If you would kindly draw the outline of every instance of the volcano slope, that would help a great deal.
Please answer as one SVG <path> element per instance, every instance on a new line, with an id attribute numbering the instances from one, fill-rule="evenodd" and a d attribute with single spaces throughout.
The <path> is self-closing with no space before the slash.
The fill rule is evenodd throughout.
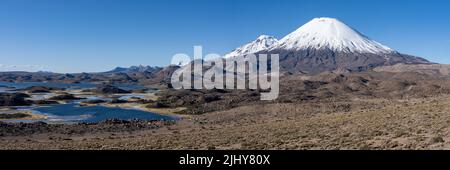
<path id="1" fill-rule="evenodd" d="M 0 136 L 0 149 L 450 149 L 450 81 L 448 77 L 414 73 L 410 72 L 394 73 L 369 71 L 365 72 L 344 74 L 324 73 L 315 76 L 285 75 L 281 78 L 281 95 L 276 101 L 259 101 L 259 97 L 253 92 L 244 93 L 237 91 L 187 91 L 163 90 L 159 95 L 159 102 L 167 102 L 175 99 L 182 102 L 174 103 L 168 107 L 189 107 L 183 114 L 183 118 L 174 124 L 159 128 L 100 134 L 96 133 L 70 134 L 39 133 L 23 136 Z M 209 95 L 218 95 L 211 100 L 204 100 L 199 103 L 199 99 L 210 99 Z M 204 112 L 190 112 L 190 110 L 203 110 Z"/>

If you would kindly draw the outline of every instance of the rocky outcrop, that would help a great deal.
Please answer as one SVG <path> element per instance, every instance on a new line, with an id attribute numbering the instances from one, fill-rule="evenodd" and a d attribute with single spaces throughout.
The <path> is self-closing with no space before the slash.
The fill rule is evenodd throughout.
<path id="1" fill-rule="evenodd" d="M 29 95 L 21 93 L 0 93 L 0 106 L 26 106 L 31 104 L 31 101 L 24 99 L 30 97 Z"/>
<path id="2" fill-rule="evenodd" d="M 111 104 L 118 104 L 127 103 L 127 101 L 126 100 L 122 100 L 117 98 L 113 99 L 112 99 L 110 103 Z"/>
<path id="3" fill-rule="evenodd" d="M 124 90 L 120 88 L 110 85 L 104 85 L 97 87 L 94 91 L 95 93 L 100 94 L 122 94 L 131 93 L 130 91 Z"/>
<path id="4" fill-rule="evenodd" d="M 30 93 L 50 93 L 52 91 L 60 90 L 64 90 L 64 88 L 59 88 L 43 86 L 30 86 L 32 87 L 23 88 L 25 89 L 20 89 L 20 91 L 26 91 Z"/>
<path id="5" fill-rule="evenodd" d="M 59 104 L 59 102 L 51 100 L 37 100 L 32 102 L 34 103 L 32 104 L 41 105 L 46 105 L 55 104 Z"/>
<path id="6" fill-rule="evenodd" d="M 66 94 L 62 94 L 57 96 L 50 97 L 49 100 L 57 100 L 55 101 L 62 100 L 77 100 L 84 99 L 86 98 L 82 98 L 74 96 L 73 94 L 65 93 Z"/>

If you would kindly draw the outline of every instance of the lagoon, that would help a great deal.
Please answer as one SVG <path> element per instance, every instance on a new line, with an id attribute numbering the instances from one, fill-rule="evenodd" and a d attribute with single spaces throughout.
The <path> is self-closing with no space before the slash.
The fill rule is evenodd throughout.
<path id="1" fill-rule="evenodd" d="M 28 108 L 27 110 L 31 110 L 38 114 L 43 114 L 49 117 L 46 121 L 52 122 L 79 123 L 95 123 L 103 121 L 110 119 L 129 120 L 175 120 L 176 118 L 174 117 L 162 115 L 155 113 L 134 109 L 128 109 L 116 107 L 96 106 L 80 106 L 74 102 L 69 104 L 63 104 L 44 106 L 32 108 Z"/>
<path id="2" fill-rule="evenodd" d="M 112 96 L 105 96 L 101 95 L 77 93 L 76 95 L 84 97 L 87 99 L 68 101 L 68 103 L 62 104 L 57 104 L 40 106 L 36 105 L 29 107 L 21 107 L 20 110 L 24 110 L 31 111 L 37 114 L 41 114 L 47 116 L 47 119 L 35 121 L 42 121 L 50 123 L 79 123 L 83 122 L 88 123 L 94 123 L 104 121 L 109 119 L 130 120 L 172 120 L 176 119 L 175 117 L 167 116 L 142 110 L 98 105 L 94 106 L 80 106 L 80 102 L 92 100 L 99 100 L 111 101 L 114 96 L 122 100 L 127 100 L 133 97 L 141 98 L 145 98 L 145 94 L 116 94 Z M 21 82 L 17 83 L 7 82 L 0 82 L 0 92 L 6 92 L 11 93 L 16 92 L 15 90 L 26 88 L 33 86 L 41 86 L 57 88 L 63 88 L 67 90 L 76 90 L 94 88 L 98 86 L 98 84 L 90 83 L 78 83 L 72 84 L 44 82 Z M 30 94 L 29 100 L 44 100 L 57 94 L 51 93 L 38 93 L 34 94 Z M 144 87 L 137 85 L 115 84 L 113 85 L 125 90 L 135 90 L 148 89 Z M 147 93 L 155 91 L 152 89 L 147 91 Z"/>

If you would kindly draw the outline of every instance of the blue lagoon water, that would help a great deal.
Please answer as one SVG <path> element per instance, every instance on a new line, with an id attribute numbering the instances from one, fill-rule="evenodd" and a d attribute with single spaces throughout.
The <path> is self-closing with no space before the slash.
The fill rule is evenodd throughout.
<path id="1" fill-rule="evenodd" d="M 86 99 L 73 101 L 67 104 L 61 104 L 42 106 L 25 107 L 20 109 L 30 110 L 38 114 L 46 115 L 48 119 L 38 121 L 52 122 L 71 123 L 83 122 L 92 123 L 99 122 L 110 119 L 131 120 L 135 119 L 144 120 L 174 120 L 178 118 L 166 116 L 155 113 L 134 109 L 129 109 L 116 107 L 96 106 L 79 106 L 80 102 L 84 101 L 101 99 L 102 100 L 111 101 L 111 97 L 101 96 L 86 96 Z M 15 92 L 9 90 L 14 90 L 21 89 L 33 86 L 42 86 L 58 88 L 73 89 L 80 89 L 95 88 L 99 84 L 87 83 L 82 83 L 70 84 L 60 83 L 38 82 L 21 82 L 17 83 L 5 82 L 0 82 L 0 92 Z M 146 89 L 145 87 L 137 85 L 114 84 L 114 86 L 127 90 L 133 90 Z M 41 100 L 54 94 L 50 93 L 48 94 L 33 94 L 30 100 Z M 145 97 L 141 94 L 127 94 L 118 96 L 122 99 L 127 99 L 133 97 Z"/>
<path id="2" fill-rule="evenodd" d="M 115 107 L 95 106 L 78 106 L 78 104 L 73 103 L 69 104 L 64 104 L 44 106 L 31 109 L 31 110 L 36 111 L 42 114 L 45 114 L 49 116 L 48 121 L 55 122 L 85 122 L 90 123 L 99 122 L 110 119 L 131 120 L 137 119 L 142 120 L 175 120 L 176 118 L 169 116 L 160 115 L 156 113 L 149 112 L 135 109 L 127 109 Z"/>

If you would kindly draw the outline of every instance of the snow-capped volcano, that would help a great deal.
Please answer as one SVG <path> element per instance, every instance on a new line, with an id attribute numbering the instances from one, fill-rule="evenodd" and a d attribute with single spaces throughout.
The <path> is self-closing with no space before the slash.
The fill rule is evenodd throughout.
<path id="1" fill-rule="evenodd" d="M 288 35 L 281 39 L 276 46 L 270 47 L 273 49 L 284 49 L 288 50 L 311 49 L 311 48 L 318 49 L 330 49 L 334 51 L 365 53 L 391 53 L 395 51 L 390 48 L 370 39 L 362 34 L 336 19 L 332 18 L 327 18 L 316 18 L 307 23 Z"/>
<path id="2" fill-rule="evenodd" d="M 430 62 L 422 58 L 399 53 L 394 50 L 375 41 L 370 39 L 354 29 L 340 21 L 332 18 L 315 18 L 283 38 L 276 44 L 265 50 L 258 53 L 279 54 L 280 58 L 280 66 L 282 71 L 287 71 L 293 73 L 315 74 L 327 71 L 347 72 L 368 70 L 380 66 L 393 65 L 398 63 L 411 64 L 425 64 Z"/>
<path id="3" fill-rule="evenodd" d="M 238 48 L 237 48 L 224 56 L 226 58 L 234 57 L 239 56 L 244 56 L 248 54 L 260 52 L 261 51 L 266 50 L 276 44 L 278 41 L 275 37 L 266 35 L 261 35 L 255 40 Z"/>
<path id="4" fill-rule="evenodd" d="M 326 71 L 339 71 L 347 72 L 368 70 L 380 66 L 392 65 L 400 63 L 409 64 L 428 64 L 430 62 L 422 58 L 400 53 L 371 39 L 337 19 L 331 18 L 323 17 L 313 19 L 296 30 L 284 37 L 279 41 L 271 36 L 262 35 L 252 42 L 242 46 L 225 55 L 225 58 L 244 56 L 250 54 L 279 54 L 281 71 L 286 71 L 291 73 L 314 74 L 320 73 Z"/>

